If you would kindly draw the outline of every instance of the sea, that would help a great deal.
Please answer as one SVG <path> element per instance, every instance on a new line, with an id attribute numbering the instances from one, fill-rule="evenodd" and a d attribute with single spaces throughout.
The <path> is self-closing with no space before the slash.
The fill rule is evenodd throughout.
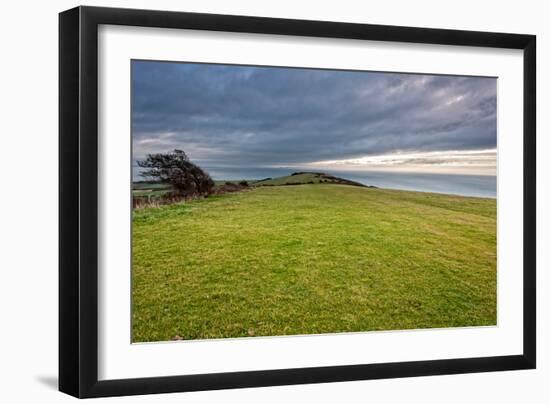
<path id="1" fill-rule="evenodd" d="M 475 197 L 496 198 L 497 194 L 497 183 L 496 176 L 452 174 L 419 173 L 376 171 L 353 171 L 331 170 L 315 170 L 300 168 L 246 167 L 242 168 L 216 167 L 204 167 L 215 180 L 256 180 L 271 177 L 287 176 L 296 171 L 317 171 L 381 188 L 424 192 L 428 192 Z M 137 170 L 134 170 L 134 180 L 140 180 Z"/>

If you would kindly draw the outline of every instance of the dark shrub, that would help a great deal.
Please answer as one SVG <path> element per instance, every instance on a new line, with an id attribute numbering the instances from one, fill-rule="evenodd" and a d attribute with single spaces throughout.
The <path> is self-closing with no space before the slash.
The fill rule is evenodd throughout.
<path id="1" fill-rule="evenodd" d="M 176 150 L 168 153 L 148 154 L 145 160 L 139 161 L 137 166 L 148 169 L 141 173 L 143 176 L 157 182 L 170 184 L 175 193 L 179 196 L 206 195 L 210 194 L 215 184 L 208 173 L 203 170 L 198 166 L 191 162 L 187 155 L 181 150 Z"/>

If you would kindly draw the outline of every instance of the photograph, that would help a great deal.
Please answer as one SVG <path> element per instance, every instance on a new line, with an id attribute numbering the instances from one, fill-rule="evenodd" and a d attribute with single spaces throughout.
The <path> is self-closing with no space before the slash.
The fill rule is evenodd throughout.
<path id="1" fill-rule="evenodd" d="M 131 343 L 287 336 L 497 326 L 497 77 L 444 75 L 427 72 L 392 72 L 273 66 L 261 66 L 134 59 L 130 61 L 131 77 L 131 280 Z"/>

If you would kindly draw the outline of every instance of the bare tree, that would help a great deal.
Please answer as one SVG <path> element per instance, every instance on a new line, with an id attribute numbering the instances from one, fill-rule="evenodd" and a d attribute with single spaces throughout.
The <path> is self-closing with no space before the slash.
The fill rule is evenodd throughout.
<path id="1" fill-rule="evenodd" d="M 212 190 L 215 184 L 209 174 L 193 163 L 190 160 L 184 151 L 175 149 L 174 152 L 153 154 L 147 154 L 146 159 L 137 162 L 139 167 L 146 168 L 142 173 L 143 176 L 164 183 L 169 183 L 176 194 L 185 196 L 196 195 L 208 195 Z"/>

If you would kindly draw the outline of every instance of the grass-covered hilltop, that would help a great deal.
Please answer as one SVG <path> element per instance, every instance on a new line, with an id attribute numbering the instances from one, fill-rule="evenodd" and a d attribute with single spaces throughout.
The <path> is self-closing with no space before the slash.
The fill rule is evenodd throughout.
<path id="1" fill-rule="evenodd" d="M 253 186 L 268 186 L 289 185 L 312 184 L 328 183 L 333 184 L 350 185 L 363 187 L 367 186 L 361 183 L 318 172 L 295 172 L 290 175 L 274 178 L 268 178 L 251 182 Z"/>
<path id="2" fill-rule="evenodd" d="M 187 199 L 164 205 L 146 204 L 133 211 L 132 264 L 132 340 L 136 342 L 190 339 L 221 338 L 492 325 L 496 324 L 496 200 L 437 194 L 379 189 L 322 173 L 300 172 L 289 176 L 259 180 L 217 181 L 210 196 L 205 198 Z M 164 184 L 134 183 L 134 197 L 152 200 L 170 191 Z"/>

